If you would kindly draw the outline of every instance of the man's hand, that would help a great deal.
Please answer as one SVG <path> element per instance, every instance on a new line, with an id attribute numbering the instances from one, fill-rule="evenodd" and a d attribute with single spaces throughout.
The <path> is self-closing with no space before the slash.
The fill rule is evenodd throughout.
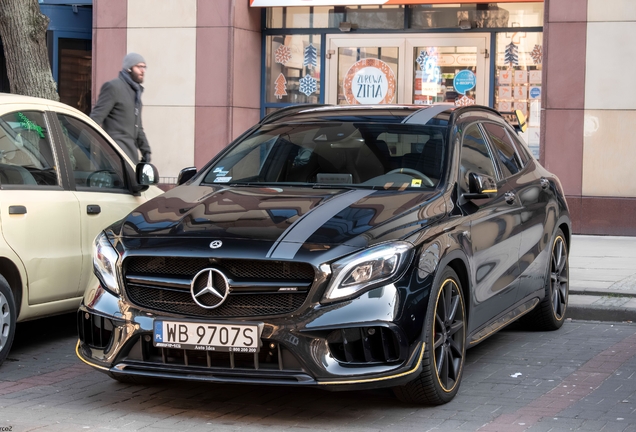
<path id="1" fill-rule="evenodd" d="M 147 153 L 144 153 L 141 159 L 141 163 L 142 162 L 150 163 L 151 157 L 151 153 L 149 152 L 145 152 Z"/>

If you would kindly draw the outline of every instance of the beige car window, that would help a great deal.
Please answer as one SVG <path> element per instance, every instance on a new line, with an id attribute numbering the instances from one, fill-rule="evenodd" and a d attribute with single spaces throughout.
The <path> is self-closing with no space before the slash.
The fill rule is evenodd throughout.
<path id="1" fill-rule="evenodd" d="M 46 123 L 42 112 L 19 111 L 0 116 L 0 184 L 16 187 L 25 186 L 25 187 L 50 186 L 58 185 L 58 177 Z"/>
<path id="2" fill-rule="evenodd" d="M 65 142 L 70 158 L 77 190 L 110 190 L 114 189 L 127 190 L 123 166 L 123 160 L 104 138 L 90 126 L 81 120 L 74 117 L 58 113 L 57 116 L 61 126 Z"/>

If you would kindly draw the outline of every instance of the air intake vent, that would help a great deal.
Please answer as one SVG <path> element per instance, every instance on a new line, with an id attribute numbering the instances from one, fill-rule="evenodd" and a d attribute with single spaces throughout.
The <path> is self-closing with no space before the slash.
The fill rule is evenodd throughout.
<path id="1" fill-rule="evenodd" d="M 348 328 L 337 330 L 330 333 L 327 338 L 330 350 L 334 358 L 343 363 L 358 364 L 383 363 L 389 363 L 403 360 L 402 351 L 398 340 L 399 336 L 394 333 L 390 328 L 377 326 L 371 327 Z"/>

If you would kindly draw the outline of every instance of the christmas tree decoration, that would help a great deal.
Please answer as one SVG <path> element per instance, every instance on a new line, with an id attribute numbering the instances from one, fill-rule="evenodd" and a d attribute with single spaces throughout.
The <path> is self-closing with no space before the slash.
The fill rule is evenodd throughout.
<path id="1" fill-rule="evenodd" d="M 504 56 L 505 63 L 510 65 L 511 67 L 518 66 L 519 62 L 518 47 L 512 42 L 506 46 Z"/>
<path id="2" fill-rule="evenodd" d="M 283 74 L 281 73 L 280 73 L 275 81 L 275 91 L 274 96 L 275 94 L 276 98 L 280 99 L 284 96 L 287 95 L 286 90 L 286 82 L 287 82 Z"/>
<path id="3" fill-rule="evenodd" d="M 304 53 L 304 57 L 303 66 L 317 67 L 317 49 L 311 44 L 310 44 L 305 48 Z"/>
<path id="4" fill-rule="evenodd" d="M 288 46 L 284 45 L 280 45 L 278 49 L 275 52 L 275 61 L 276 63 L 285 64 L 291 59 L 292 55 L 291 50 Z"/>
<path id="5" fill-rule="evenodd" d="M 299 91 L 307 96 L 309 96 L 317 91 L 317 80 L 310 75 L 306 75 L 299 80 Z"/>
<path id="6" fill-rule="evenodd" d="M 542 45 L 540 45 L 536 44 L 530 54 L 533 60 L 534 64 L 542 64 L 542 58 L 543 54 L 542 49 Z"/>

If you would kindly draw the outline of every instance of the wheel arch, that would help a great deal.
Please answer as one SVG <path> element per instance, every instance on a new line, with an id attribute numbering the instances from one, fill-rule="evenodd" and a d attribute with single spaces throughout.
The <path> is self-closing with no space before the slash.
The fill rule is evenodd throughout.
<path id="1" fill-rule="evenodd" d="M 18 318 L 21 310 L 23 294 L 23 285 L 19 270 L 11 260 L 5 257 L 0 257 L 0 273 L 7 281 L 13 293 L 16 307 L 16 319 Z"/>
<path id="2" fill-rule="evenodd" d="M 470 307 L 471 303 L 470 298 L 470 286 L 469 267 L 467 258 L 464 254 L 461 249 L 456 249 L 442 258 L 438 267 L 438 275 L 445 267 L 449 267 L 453 269 L 457 275 L 461 284 L 462 292 L 464 299 L 464 303 L 466 318 L 468 322 L 470 315 Z"/>

